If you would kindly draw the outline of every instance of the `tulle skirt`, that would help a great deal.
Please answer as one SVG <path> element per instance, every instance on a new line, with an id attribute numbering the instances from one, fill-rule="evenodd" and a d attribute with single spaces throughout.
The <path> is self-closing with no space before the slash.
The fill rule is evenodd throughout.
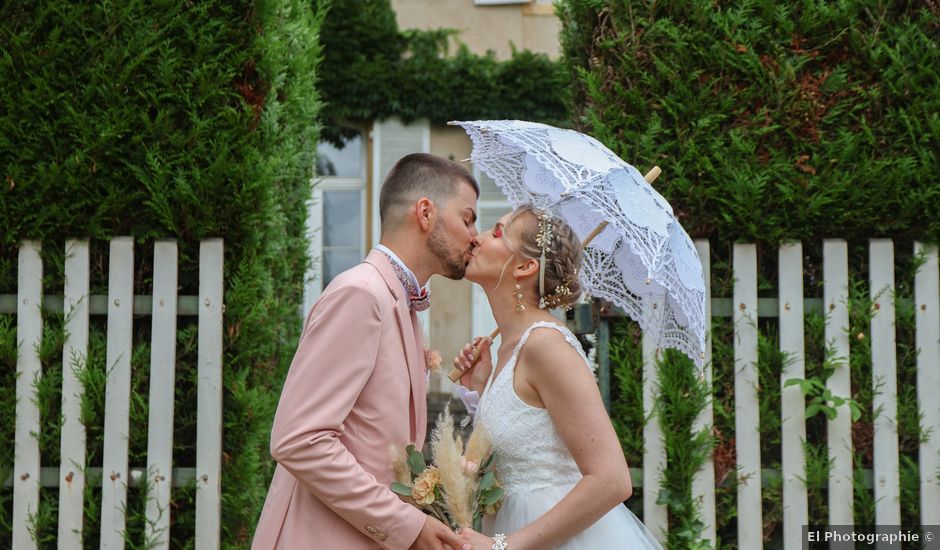
<path id="1" fill-rule="evenodd" d="M 587 529 L 564 543 L 555 547 L 556 550 L 661 550 L 661 546 L 649 531 L 630 510 L 621 504 L 613 509 Z M 531 523 L 558 503 L 575 485 L 569 484 L 519 492 L 507 491 L 501 508 L 495 516 L 485 516 L 483 526 L 483 532 L 490 536 L 496 533 L 508 534 L 517 531 Z"/>

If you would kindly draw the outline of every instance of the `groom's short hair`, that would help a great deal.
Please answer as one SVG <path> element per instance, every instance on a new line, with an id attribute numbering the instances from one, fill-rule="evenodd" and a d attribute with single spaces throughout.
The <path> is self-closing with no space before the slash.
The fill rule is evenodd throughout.
<path id="1" fill-rule="evenodd" d="M 471 184 L 478 198 L 480 193 L 479 185 L 473 176 L 460 164 L 442 157 L 425 153 L 414 153 L 402 157 L 392 168 L 384 180 L 380 193 L 379 202 L 380 218 L 383 229 L 396 227 L 403 218 L 404 211 L 422 197 L 426 197 L 438 205 L 446 204 L 456 193 L 459 186 L 463 183 Z"/>

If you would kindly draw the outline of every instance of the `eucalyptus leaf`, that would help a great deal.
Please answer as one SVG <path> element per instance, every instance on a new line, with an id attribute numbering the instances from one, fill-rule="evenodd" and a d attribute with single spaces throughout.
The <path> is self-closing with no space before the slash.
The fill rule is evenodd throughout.
<path id="1" fill-rule="evenodd" d="M 485 506 L 489 506 L 497 502 L 504 497 L 504 490 L 500 487 L 494 487 L 489 490 L 483 495 L 482 502 Z"/>
<path id="2" fill-rule="evenodd" d="M 487 471 L 483 476 L 480 482 L 480 491 L 483 492 L 490 488 L 494 485 L 495 480 L 495 476 L 492 471 Z"/>
<path id="3" fill-rule="evenodd" d="M 408 464 L 412 474 L 416 476 L 421 474 L 426 468 L 426 463 L 423 454 L 415 450 L 411 445 L 408 457 Z"/>
<path id="4" fill-rule="evenodd" d="M 400 482 L 394 482 L 390 484 L 390 488 L 394 493 L 408 497 L 412 497 L 412 487 L 411 487 Z"/>

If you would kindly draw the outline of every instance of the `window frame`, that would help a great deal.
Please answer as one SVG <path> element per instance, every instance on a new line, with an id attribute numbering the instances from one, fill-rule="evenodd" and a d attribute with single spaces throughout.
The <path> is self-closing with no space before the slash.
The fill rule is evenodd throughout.
<path id="1" fill-rule="evenodd" d="M 369 214 L 368 204 L 369 180 L 369 132 L 366 128 L 354 127 L 361 137 L 361 175 L 357 177 L 345 176 L 324 176 L 315 174 L 311 182 L 312 188 L 311 199 L 307 206 L 306 228 L 309 241 L 308 254 L 310 258 L 310 265 L 305 276 L 304 285 L 303 313 L 305 317 L 324 289 L 324 261 L 326 249 L 323 242 L 324 204 L 324 192 L 335 191 L 359 191 L 360 239 L 359 246 L 362 258 L 366 255 L 368 240 L 367 230 L 369 226 L 367 218 Z"/>

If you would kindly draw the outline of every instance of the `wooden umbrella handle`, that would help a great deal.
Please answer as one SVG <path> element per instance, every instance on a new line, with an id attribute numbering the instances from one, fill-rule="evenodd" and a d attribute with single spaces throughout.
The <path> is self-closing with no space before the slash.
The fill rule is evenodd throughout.
<path id="1" fill-rule="evenodd" d="M 584 248 L 599 234 L 606 228 L 609 222 L 605 221 L 600 224 L 586 237 L 582 243 Z M 658 166 L 654 166 L 643 178 L 650 184 L 663 172 Z M 463 373 L 460 369 L 454 368 L 448 373 L 448 377 L 454 384 L 458 382 Z M 479 344 L 473 348 L 473 360 L 474 364 L 479 359 L 481 346 Z M 497 327 L 490 335 L 491 340 L 498 336 L 501 331 Z"/>
<path id="2" fill-rule="evenodd" d="M 449 372 L 448 377 L 452 382 L 457 383 L 464 372 L 457 368 L 454 368 Z M 479 360 L 482 346 L 482 340 L 481 343 L 473 347 L 473 363 L 475 363 Z M 490 340 L 496 339 L 500 332 L 500 328 L 495 328 L 489 336 Z"/>

